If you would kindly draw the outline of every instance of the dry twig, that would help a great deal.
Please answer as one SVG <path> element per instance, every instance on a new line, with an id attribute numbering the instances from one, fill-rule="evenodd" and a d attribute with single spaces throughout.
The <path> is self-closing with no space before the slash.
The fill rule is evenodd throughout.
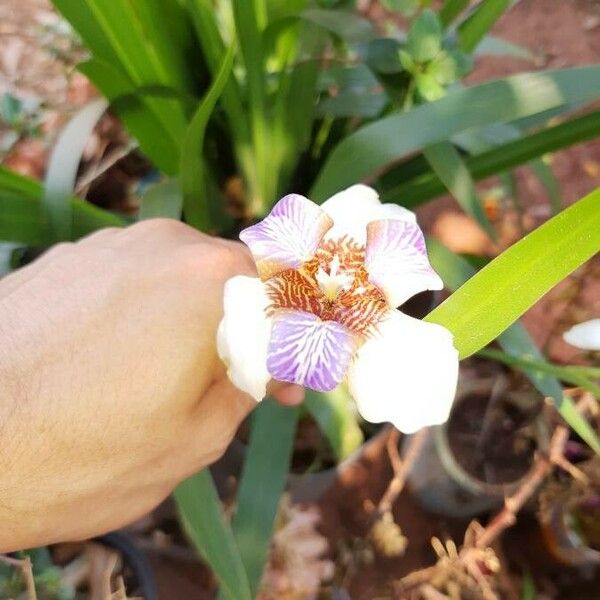
<path id="1" fill-rule="evenodd" d="M 387 451 L 394 474 L 376 509 L 376 513 L 380 515 L 390 510 L 403 489 L 408 475 L 414 464 L 422 448 L 428 433 L 428 429 L 422 429 L 412 436 L 403 461 L 400 457 L 398 446 L 400 433 L 397 429 L 392 427 L 387 442 Z"/>
<path id="2" fill-rule="evenodd" d="M 438 557 L 436 565 L 410 573 L 399 581 L 398 585 L 403 599 L 410 590 L 416 591 L 420 598 L 435 600 L 443 598 L 453 597 L 455 587 L 460 597 L 460 588 L 471 589 L 476 586 L 482 598 L 489 600 L 497 600 L 498 596 L 492 587 L 494 581 L 491 577 L 500 570 L 500 563 L 490 545 L 505 531 L 516 522 L 516 515 L 551 473 L 554 467 L 558 466 L 579 480 L 586 477 L 582 471 L 570 463 L 564 456 L 565 446 L 569 437 L 569 429 L 566 425 L 560 424 L 555 427 L 548 446 L 547 452 L 538 454 L 530 471 L 514 494 L 506 498 L 503 508 L 484 529 L 477 521 L 473 521 L 467 530 L 462 548 L 458 551 L 453 541 L 449 540 L 444 544 L 437 538 L 432 538 L 432 546 Z M 596 402 L 590 402 L 590 394 L 582 393 L 576 404 L 577 410 L 583 414 L 597 410 Z M 449 596 L 444 595 L 444 591 L 448 592 Z"/>
<path id="3" fill-rule="evenodd" d="M 119 161 L 129 154 L 139 146 L 138 142 L 134 141 L 129 141 L 126 145 L 116 148 L 105 157 L 101 158 L 89 167 L 82 175 L 76 185 L 75 190 L 75 194 L 85 196 L 90 185 L 98 178 L 105 173 Z"/>

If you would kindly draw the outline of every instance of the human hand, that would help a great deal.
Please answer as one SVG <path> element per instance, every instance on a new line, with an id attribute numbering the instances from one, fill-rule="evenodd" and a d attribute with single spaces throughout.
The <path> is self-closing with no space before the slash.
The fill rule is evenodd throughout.
<path id="1" fill-rule="evenodd" d="M 123 229 L 106 229 L 73 244 L 59 244 L 35 262 L 0 281 L 0 380 L 4 391 L 0 404 L 0 552 L 4 552 L 63 540 L 84 539 L 122 526 L 154 508 L 180 481 L 218 458 L 224 451 L 242 420 L 257 403 L 230 383 L 215 348 L 216 330 L 222 314 L 223 284 L 234 274 L 256 275 L 253 261 L 241 244 L 209 237 L 173 220 L 151 220 Z M 302 401 L 301 389 L 284 385 L 276 389 L 281 402 L 292 404 Z"/>

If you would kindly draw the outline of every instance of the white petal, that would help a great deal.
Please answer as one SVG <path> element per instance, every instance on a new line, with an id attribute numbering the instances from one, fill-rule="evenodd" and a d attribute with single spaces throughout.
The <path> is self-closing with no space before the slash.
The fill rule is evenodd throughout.
<path id="1" fill-rule="evenodd" d="M 425 290 L 438 290 L 443 288 L 443 283 L 428 261 L 427 251 L 423 234 L 416 223 L 392 219 L 385 219 L 370 222 L 367 227 L 367 243 L 365 259 L 365 267 L 369 274 L 369 280 L 383 292 L 391 306 L 399 306 L 416 294 Z"/>
<path id="2" fill-rule="evenodd" d="M 417 220 L 414 213 L 396 204 L 382 204 L 376 191 L 368 186 L 361 184 L 356 184 L 336 194 L 323 203 L 321 207 L 332 219 L 335 225 L 325 233 L 325 239 L 332 239 L 337 240 L 345 235 L 350 237 L 360 245 L 366 245 L 366 227 L 369 222 L 381 219 L 396 219 L 413 221 Z"/>
<path id="3" fill-rule="evenodd" d="M 271 320 L 265 312 L 270 302 L 263 284 L 258 278 L 237 275 L 226 282 L 224 290 L 224 315 L 217 330 L 217 352 L 228 368 L 227 373 L 233 384 L 241 390 L 251 395 L 257 402 L 263 399 L 266 394 L 266 387 L 271 378 L 267 369 L 267 353 L 271 331 Z"/>
<path id="4" fill-rule="evenodd" d="M 590 320 L 580 323 L 574 326 L 563 334 L 563 339 L 568 343 L 581 349 L 590 350 L 600 350 L 600 318 Z"/>
<path id="5" fill-rule="evenodd" d="M 390 311 L 387 318 L 378 326 L 378 332 L 361 347 L 348 373 L 349 389 L 357 404 L 358 410 L 367 421 L 378 423 L 388 421 L 404 433 L 411 433 L 425 426 L 441 424 L 447 420 L 455 394 L 458 372 L 458 353 L 454 347 L 451 333 L 442 326 L 414 319 L 396 311 Z"/>

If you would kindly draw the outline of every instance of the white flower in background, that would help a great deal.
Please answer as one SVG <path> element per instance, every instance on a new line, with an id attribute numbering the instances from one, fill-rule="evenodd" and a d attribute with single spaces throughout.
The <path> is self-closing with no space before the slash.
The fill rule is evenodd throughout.
<path id="1" fill-rule="evenodd" d="M 356 185 L 340 192 L 319 206 L 300 195 L 291 194 L 281 199 L 263 221 L 244 230 L 239 237 L 249 248 L 255 260 L 260 278 L 237 276 L 225 283 L 224 316 L 218 330 L 218 350 L 233 383 L 259 401 L 264 397 L 269 379 L 299 384 L 318 391 L 332 391 L 346 376 L 350 391 L 362 416 L 371 423 L 389 421 L 406 433 L 447 420 L 455 392 L 459 359 L 449 331 L 438 325 L 416 320 L 395 309 L 420 291 L 442 289 L 443 283 L 428 262 L 424 239 L 413 213 L 396 205 L 381 204 L 375 191 L 365 185 Z"/>
<path id="2" fill-rule="evenodd" d="M 600 350 L 600 318 L 590 320 L 580 323 L 574 326 L 563 334 L 563 339 L 571 345 L 584 350 Z"/>

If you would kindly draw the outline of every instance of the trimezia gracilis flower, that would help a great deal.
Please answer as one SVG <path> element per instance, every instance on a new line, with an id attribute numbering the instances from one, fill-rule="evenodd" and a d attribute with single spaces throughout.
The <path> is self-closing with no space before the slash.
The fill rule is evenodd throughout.
<path id="1" fill-rule="evenodd" d="M 224 295 L 224 316 L 218 330 L 218 350 L 233 383 L 259 401 L 264 397 L 269 379 L 300 384 L 318 391 L 332 391 L 345 377 L 361 415 L 370 422 L 390 421 L 403 432 L 412 432 L 424 426 L 442 423 L 447 419 L 455 392 L 459 360 L 449 331 L 438 325 L 416 320 L 395 309 L 419 291 L 441 289 L 443 284 L 428 262 L 424 239 L 413 213 L 396 205 L 381 204 L 374 189 L 358 184 L 340 192 L 319 206 L 300 195 L 291 194 L 281 199 L 263 221 L 242 231 L 240 238 L 249 248 L 255 260 L 259 278 L 236 276 L 226 283 Z"/>

